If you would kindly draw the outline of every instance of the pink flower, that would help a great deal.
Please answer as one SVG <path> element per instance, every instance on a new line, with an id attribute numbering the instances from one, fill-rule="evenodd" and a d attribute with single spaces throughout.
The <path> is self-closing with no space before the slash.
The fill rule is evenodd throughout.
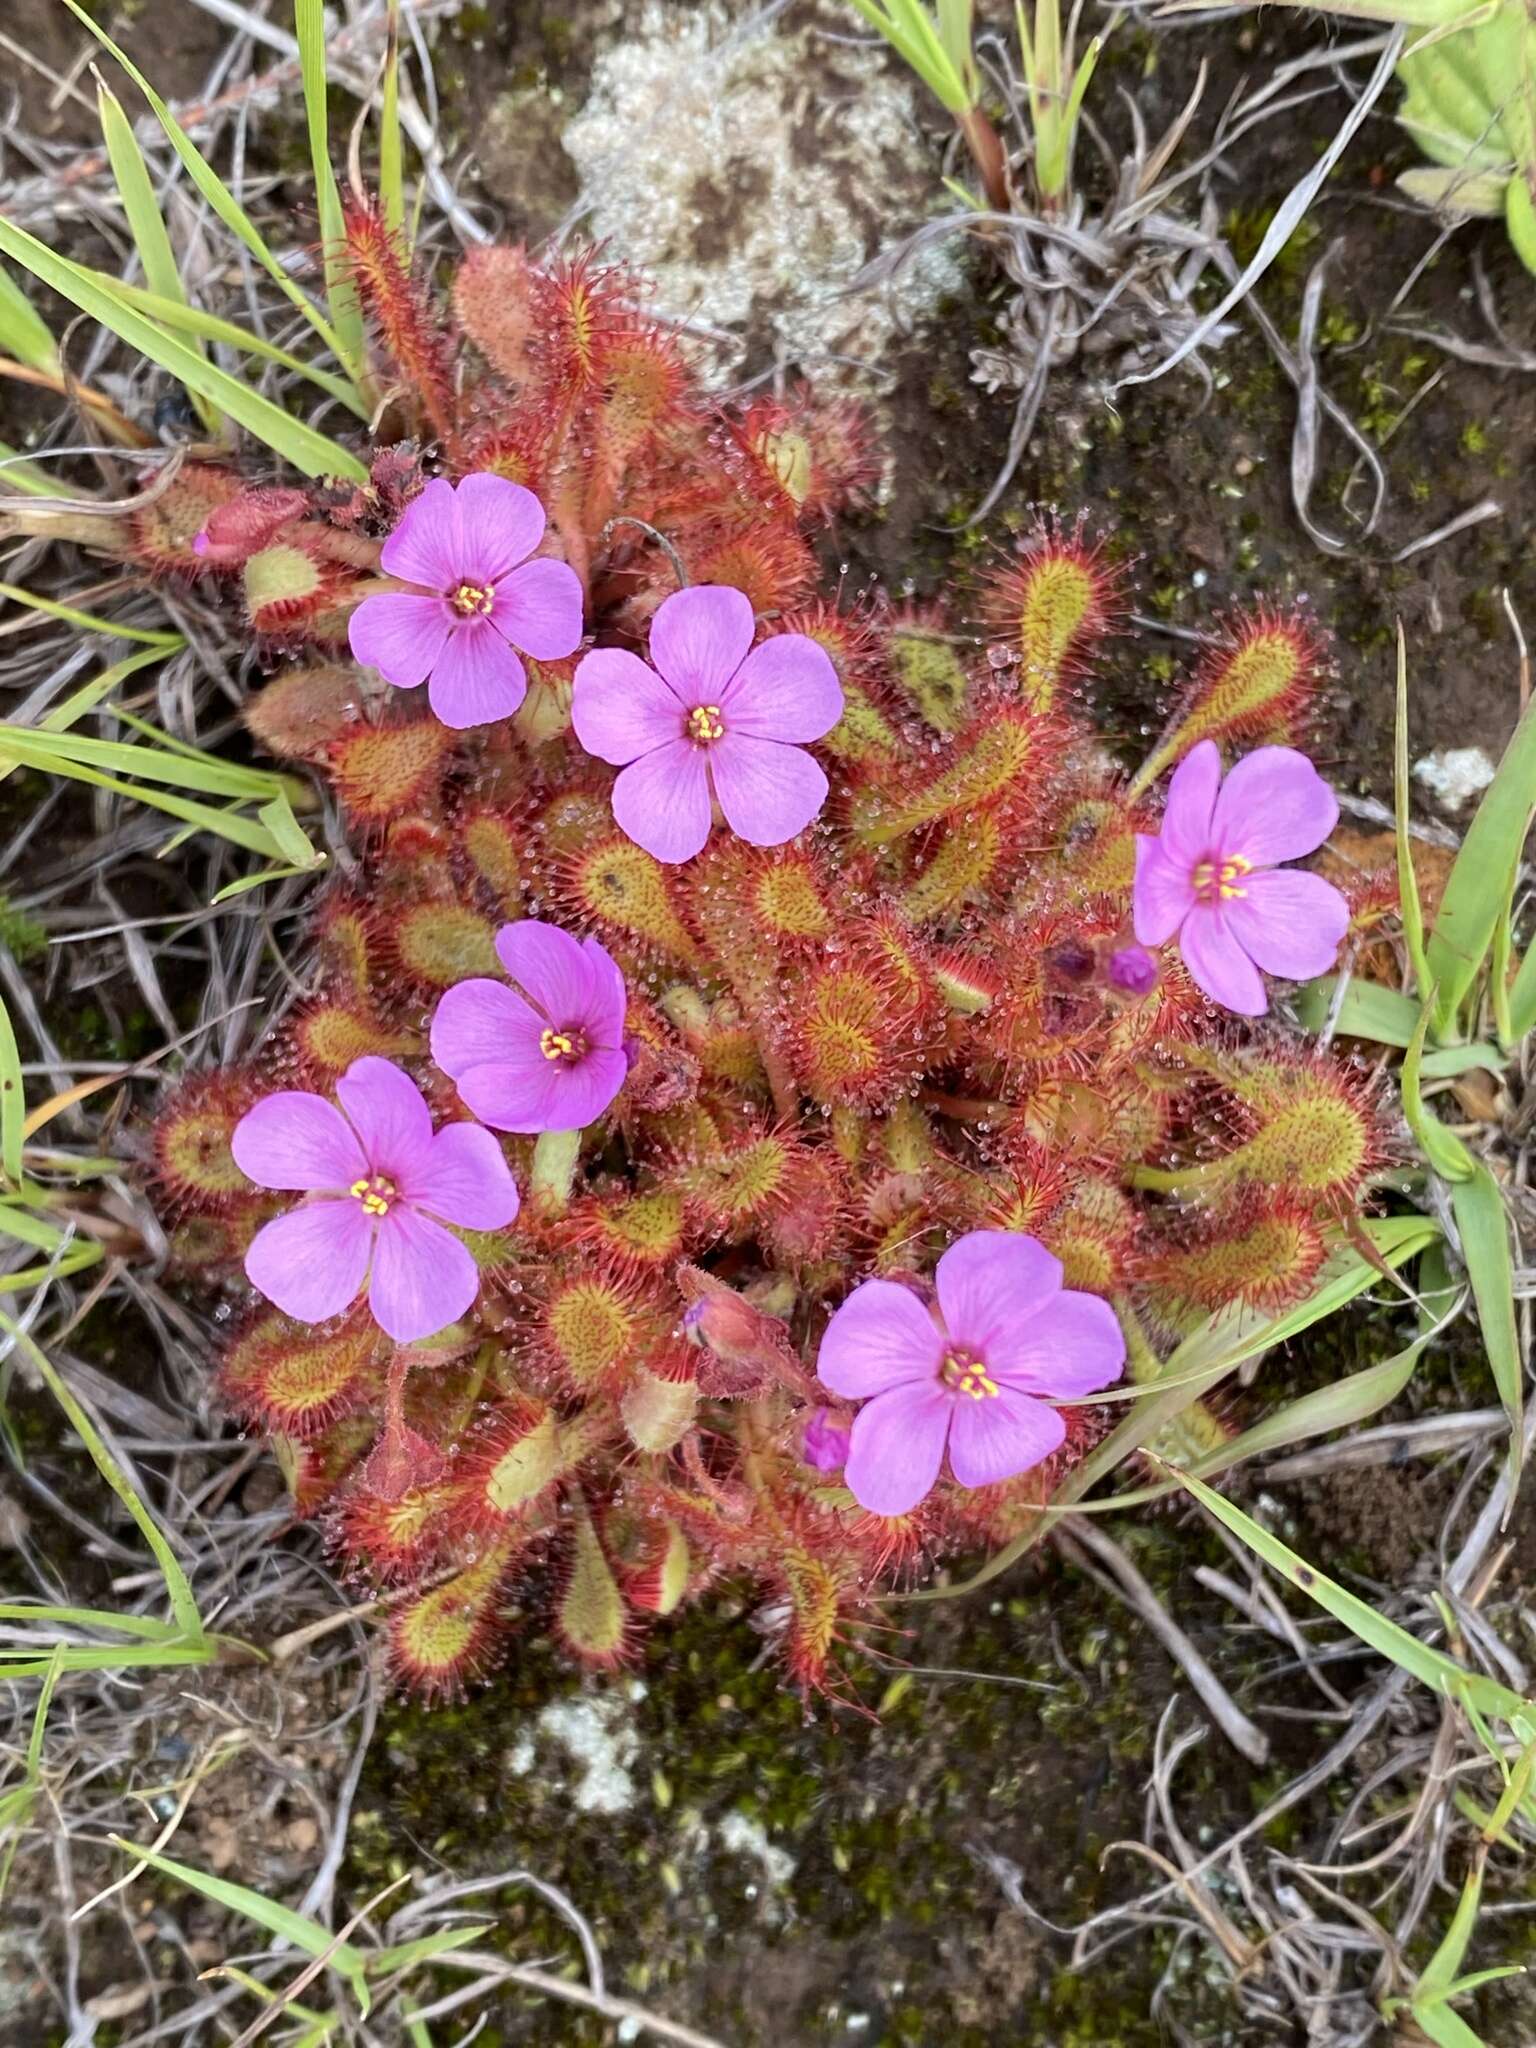
<path id="1" fill-rule="evenodd" d="M 491 472 L 478 472 L 454 485 L 441 478 L 427 482 L 381 550 L 381 566 L 386 573 L 424 587 L 414 592 L 387 592 L 365 598 L 352 614 L 348 635 L 353 656 L 402 688 L 415 688 L 428 679 L 431 708 L 444 725 L 461 729 L 508 717 L 518 709 L 526 693 L 526 673 L 517 649 L 540 661 L 574 653 L 583 633 L 583 599 L 580 579 L 565 562 L 532 557 L 545 531 L 545 512 L 531 491 Z"/>
<path id="2" fill-rule="evenodd" d="M 304 1323 L 318 1323 L 345 1311 L 367 1283 L 371 1313 L 389 1337 L 404 1345 L 435 1333 L 462 1316 L 478 1294 L 479 1276 L 473 1257 L 443 1223 L 479 1230 L 500 1229 L 516 1219 L 518 1192 L 496 1139 L 477 1125 L 456 1122 L 434 1132 L 429 1109 L 415 1083 L 394 1062 L 367 1055 L 353 1062 L 335 1086 L 342 1108 L 313 1093 L 281 1090 L 259 1101 L 236 1125 L 232 1151 L 240 1169 L 262 1188 L 303 1191 L 312 1198 L 263 1226 L 249 1246 L 244 1267 L 251 1282 L 283 1312 Z"/>
<path id="3" fill-rule="evenodd" d="M 843 695 L 831 659 L 817 643 L 802 634 L 779 634 L 754 647 L 754 612 L 744 592 L 724 586 L 699 586 L 674 593 L 657 608 L 650 631 L 651 664 L 622 649 L 595 648 L 577 666 L 572 708 L 574 730 L 586 751 L 622 768 L 611 792 L 614 818 L 628 836 L 662 862 L 685 862 L 702 848 L 710 834 L 712 797 L 736 835 L 756 845 L 776 845 L 793 837 L 817 815 L 828 793 L 827 779 L 819 764 L 797 744 L 824 736 L 842 715 Z"/>
<path id="4" fill-rule="evenodd" d="M 1317 875 L 1283 870 L 1275 864 L 1309 855 L 1328 838 L 1338 818 L 1337 800 L 1306 756 L 1288 747 L 1263 747 L 1241 759 L 1222 782 L 1219 751 L 1213 741 L 1202 741 L 1182 760 L 1170 783 L 1160 837 L 1138 835 L 1133 903 L 1135 934 L 1144 945 L 1160 946 L 1177 934 L 1182 957 L 1193 979 L 1211 1000 L 1240 1015 L 1258 1016 L 1268 1008 L 1261 972 L 1301 981 L 1332 967 L 1351 915 L 1339 890 Z"/>
<path id="5" fill-rule="evenodd" d="M 523 1133 L 580 1129 L 602 1115 L 617 1095 L 629 1069 L 622 1039 L 627 999 L 623 976 L 608 952 L 593 938 L 581 941 L 550 923 L 527 920 L 502 927 L 495 945 L 514 987 L 482 977 L 458 983 L 441 998 L 431 1025 L 431 1052 L 436 1064 L 455 1081 L 462 1100 L 481 1120 L 501 1130 Z"/>
<path id="6" fill-rule="evenodd" d="M 1125 1345 L 1116 1317 L 1105 1301 L 1063 1288 L 1061 1263 L 1031 1237 L 1004 1231 L 976 1231 L 958 1240 L 940 1258 L 936 1272 L 937 1310 L 931 1311 L 907 1287 L 883 1278 L 862 1282 L 835 1313 L 822 1340 L 818 1361 L 819 1378 L 836 1394 L 864 1402 L 854 1419 L 844 1481 L 864 1508 L 880 1515 L 904 1515 L 926 1496 L 937 1480 L 947 1444 L 952 1475 L 962 1486 L 981 1487 L 1018 1475 L 1052 1455 L 1066 1437 L 1063 1416 L 1039 1397 L 1085 1396 L 1115 1381 L 1124 1365 Z"/>

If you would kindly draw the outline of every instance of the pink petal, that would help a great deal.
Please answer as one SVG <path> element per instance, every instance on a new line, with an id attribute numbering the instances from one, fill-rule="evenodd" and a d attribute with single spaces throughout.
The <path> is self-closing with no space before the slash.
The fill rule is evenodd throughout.
<path id="1" fill-rule="evenodd" d="M 1265 972 L 1293 980 L 1305 980 L 1332 969 L 1351 918 L 1348 903 L 1340 891 L 1317 874 L 1266 868 L 1244 878 L 1241 895 L 1227 900 L 1223 907 L 1227 927 L 1255 964 Z"/>
<path id="2" fill-rule="evenodd" d="M 375 670 L 399 687 L 417 688 L 426 678 L 444 650 L 454 618 L 441 598 L 406 593 L 383 593 L 364 599 L 351 614 L 348 625 L 349 646 L 356 661 Z"/>
<path id="3" fill-rule="evenodd" d="M 987 1364 L 992 1376 L 1016 1390 L 1061 1399 L 1082 1397 L 1115 1383 L 1123 1370 L 1126 1348 L 1119 1321 L 1109 1304 L 1094 1296 L 1071 1290 L 1060 1293 L 1035 1317 L 1006 1333 L 988 1349 Z"/>
<path id="4" fill-rule="evenodd" d="M 1199 904 L 1180 928 L 1179 947 L 1185 964 L 1195 982 L 1211 1000 L 1238 1015 L 1259 1016 L 1268 1010 L 1267 994 L 1260 974 L 1225 922 L 1222 909 Z"/>
<path id="5" fill-rule="evenodd" d="M 803 749 L 727 730 L 725 737 L 707 748 L 707 759 L 716 797 L 730 827 L 737 836 L 757 846 L 776 846 L 794 837 L 817 817 L 829 793 L 827 778 L 819 763 Z"/>
<path id="6" fill-rule="evenodd" d="M 1143 945 L 1160 946 L 1172 937 L 1194 907 L 1197 900 L 1189 866 L 1180 866 L 1166 854 L 1161 840 L 1138 833 L 1136 841 L 1133 895 L 1133 919 L 1136 936 Z"/>
<path id="7" fill-rule="evenodd" d="M 429 686 L 429 698 L 433 712 L 444 725 L 459 730 L 508 718 L 516 712 L 526 695 L 526 673 L 521 660 L 486 617 L 458 621 L 433 669 Z"/>
<path id="8" fill-rule="evenodd" d="M 829 1390 L 851 1399 L 865 1399 L 907 1382 L 936 1383 L 943 1352 L 943 1339 L 925 1305 L 909 1289 L 889 1280 L 875 1279 L 862 1282 L 835 1311 L 820 1342 L 816 1372 Z"/>
<path id="9" fill-rule="evenodd" d="M 864 1405 L 853 1420 L 844 1481 L 862 1507 L 875 1514 L 898 1515 L 908 1512 L 926 1496 L 938 1478 L 954 1406 L 951 1396 L 936 1385 L 927 1389 L 912 1385 L 896 1387 Z"/>
<path id="10" fill-rule="evenodd" d="M 435 1134 L 422 1161 L 399 1183 L 401 1198 L 451 1224 L 486 1231 L 503 1228 L 515 1221 L 520 1205 L 518 1191 L 500 1146 L 490 1132 L 475 1124 L 451 1123 Z"/>
<path id="11" fill-rule="evenodd" d="M 711 822 L 711 805 L 703 749 L 680 739 L 645 754 L 620 771 L 612 791 L 613 817 L 625 834 L 660 861 L 677 864 L 694 856 L 708 840 Z"/>
<path id="12" fill-rule="evenodd" d="M 747 655 L 756 631 L 752 605 L 744 593 L 728 586 L 702 585 L 675 592 L 661 603 L 652 620 L 649 641 L 650 660 L 688 705 L 720 701 L 726 686 Z"/>
<path id="13" fill-rule="evenodd" d="M 433 1139 L 432 1117 L 417 1085 L 396 1063 L 370 1054 L 354 1061 L 336 1084 L 336 1092 L 361 1141 L 370 1169 L 401 1184 L 422 1164 Z"/>
<path id="14" fill-rule="evenodd" d="M 534 553 L 543 537 L 546 524 L 544 509 L 532 491 L 493 472 L 475 472 L 461 479 L 454 494 L 458 528 L 453 582 L 495 583 Z"/>
<path id="15" fill-rule="evenodd" d="M 833 728 L 844 713 L 844 695 L 834 666 L 827 652 L 808 636 L 790 633 L 772 637 L 750 651 L 719 699 L 727 731 L 791 743 L 817 740 Z"/>
<path id="16" fill-rule="evenodd" d="M 949 1437 L 950 1466 L 955 1479 L 965 1487 L 974 1488 L 997 1483 L 1035 1467 L 1059 1448 L 1067 1432 L 1061 1413 L 1005 1386 L 996 1396 L 978 1399 L 962 1398 L 955 1402 Z"/>
<path id="17" fill-rule="evenodd" d="M 580 578 L 566 562 L 540 558 L 518 567 L 497 584 L 491 618 L 495 627 L 514 646 L 538 661 L 556 660 L 572 654 L 580 644 L 584 628 L 584 595 Z"/>
<path id="18" fill-rule="evenodd" d="M 591 1044 L 617 1048 L 622 1044 L 628 996 L 624 977 L 618 965 L 597 939 L 588 936 L 583 942 L 583 951 L 587 956 L 592 978 L 592 995 L 589 1005 L 579 1018 Z"/>
<path id="19" fill-rule="evenodd" d="M 479 1119 L 495 1128 L 521 1134 L 580 1129 L 600 1116 L 615 1098 L 627 1077 L 628 1061 L 622 1050 L 596 1050 L 574 1064 L 545 1059 L 538 1047 L 507 1049 L 496 1061 L 472 1067 L 456 1079 L 460 1097 Z"/>
<path id="20" fill-rule="evenodd" d="M 278 1091 L 263 1098 L 239 1120 L 232 1135 L 231 1150 L 240 1170 L 261 1187 L 285 1190 L 347 1189 L 368 1167 L 354 1132 L 334 1104 L 315 1094 L 301 1091 Z"/>
<path id="21" fill-rule="evenodd" d="M 369 1304 L 377 1324 L 398 1343 L 410 1343 L 434 1334 L 459 1318 L 471 1306 L 479 1290 L 479 1272 L 468 1249 L 444 1227 L 399 1202 L 379 1224 L 369 1289 Z"/>
<path id="22" fill-rule="evenodd" d="M 319 1323 L 343 1312 L 356 1298 L 365 1282 L 373 1236 L 372 1220 L 355 1199 L 304 1204 L 266 1224 L 257 1233 L 245 1254 L 245 1271 L 252 1284 L 283 1312 L 304 1323 Z"/>
<path id="23" fill-rule="evenodd" d="M 1212 740 L 1199 742 L 1178 765 L 1169 784 L 1161 830 L 1164 851 L 1178 865 L 1191 869 L 1208 855 L 1211 841 L 1211 821 L 1221 781 L 1220 751 Z"/>
<path id="24" fill-rule="evenodd" d="M 596 1047 L 575 1064 L 556 1068 L 561 1085 L 541 1113 L 541 1120 L 521 1126 L 525 1131 L 581 1129 L 596 1121 L 615 1100 L 628 1077 L 629 1059 L 622 1050 L 617 1047 Z"/>
<path id="25" fill-rule="evenodd" d="M 584 656 L 576 669 L 572 702 L 572 724 L 583 750 L 619 767 L 683 736 L 687 708 L 661 675 L 633 654 L 618 648 L 596 648 Z"/>
<path id="26" fill-rule="evenodd" d="M 561 1028 L 579 1021 L 594 1000 L 595 964 L 579 939 L 554 924 L 534 919 L 527 919 L 502 926 L 496 937 L 496 950 L 512 981 L 549 1023 Z"/>
<path id="27" fill-rule="evenodd" d="M 538 1057 L 538 1041 L 545 1024 L 522 997 L 501 983 L 487 978 L 472 978 L 449 988 L 439 1002 L 431 1023 L 430 1046 L 433 1062 L 448 1076 L 456 1080 L 471 1068 L 499 1061 L 520 1045 Z"/>
<path id="28" fill-rule="evenodd" d="M 384 544 L 379 561 L 384 573 L 426 586 L 442 594 L 463 581 L 459 523 L 454 487 L 443 478 L 431 479 L 406 509 L 397 527 Z"/>
<path id="29" fill-rule="evenodd" d="M 1231 769 L 1211 819 L 1213 844 L 1223 858 L 1239 854 L 1257 867 L 1304 857 L 1322 844 L 1335 827 L 1339 813 L 1335 795 L 1304 754 L 1287 747 L 1265 747 L 1248 754 Z"/>
<path id="30" fill-rule="evenodd" d="M 1000 1350 L 1023 1323 L 1042 1313 L 1061 1294 L 1062 1264 L 1038 1241 L 1017 1231 L 972 1231 L 949 1246 L 938 1262 L 934 1281 L 945 1326 L 952 1342 L 978 1351 L 991 1369 L 994 1350 Z"/>

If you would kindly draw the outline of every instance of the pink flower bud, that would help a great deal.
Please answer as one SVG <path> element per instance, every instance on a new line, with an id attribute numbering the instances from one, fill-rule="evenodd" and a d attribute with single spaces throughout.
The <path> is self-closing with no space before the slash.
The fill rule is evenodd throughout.
<path id="1" fill-rule="evenodd" d="M 1142 946 L 1133 944 L 1120 948 L 1111 955 L 1107 964 L 1107 978 L 1112 987 L 1124 994 L 1138 998 L 1145 996 L 1156 986 L 1159 976 L 1158 962 L 1153 954 Z"/>

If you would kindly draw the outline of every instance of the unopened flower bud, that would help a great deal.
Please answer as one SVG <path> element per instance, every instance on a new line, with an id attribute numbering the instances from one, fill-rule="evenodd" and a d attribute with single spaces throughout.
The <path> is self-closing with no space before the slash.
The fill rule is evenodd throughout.
<path id="1" fill-rule="evenodd" d="M 806 1463 L 818 1471 L 828 1473 L 841 1470 L 847 1459 L 851 1438 L 851 1426 L 848 1418 L 829 1408 L 821 1407 L 813 1412 L 805 1426 L 802 1443 L 802 1454 Z"/>

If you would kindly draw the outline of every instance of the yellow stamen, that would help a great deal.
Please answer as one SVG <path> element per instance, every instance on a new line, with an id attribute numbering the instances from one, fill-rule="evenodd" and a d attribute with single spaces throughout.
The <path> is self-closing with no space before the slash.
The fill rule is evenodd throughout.
<path id="1" fill-rule="evenodd" d="M 1000 1392 L 999 1384 L 986 1372 L 983 1359 L 957 1348 L 947 1351 L 941 1366 L 941 1379 L 948 1388 L 977 1400 L 995 1396 Z"/>
<path id="2" fill-rule="evenodd" d="M 1219 864 L 1212 861 L 1201 862 L 1194 868 L 1191 879 L 1197 896 L 1208 901 L 1214 895 L 1223 901 L 1246 897 L 1246 889 L 1235 886 L 1239 879 L 1252 871 L 1252 863 L 1242 856 L 1234 855 Z"/>
<path id="3" fill-rule="evenodd" d="M 719 705 L 702 705 L 690 710 L 687 721 L 687 731 L 689 736 L 699 743 L 709 743 L 724 736 L 725 729 Z"/>
<path id="4" fill-rule="evenodd" d="M 362 1177 L 351 1185 L 349 1193 L 359 1201 L 367 1214 L 382 1217 L 389 1213 L 391 1201 L 397 1192 L 392 1184 L 381 1176 Z"/>
<path id="5" fill-rule="evenodd" d="M 465 582 L 459 585 L 450 596 L 450 604 L 462 617 L 483 616 L 490 613 L 494 605 L 495 591 L 492 585 L 476 585 Z"/>
<path id="6" fill-rule="evenodd" d="M 540 1049 L 546 1059 L 551 1061 L 563 1058 L 572 1059 L 577 1055 L 576 1041 L 570 1034 L 547 1027 L 541 1034 Z"/>

